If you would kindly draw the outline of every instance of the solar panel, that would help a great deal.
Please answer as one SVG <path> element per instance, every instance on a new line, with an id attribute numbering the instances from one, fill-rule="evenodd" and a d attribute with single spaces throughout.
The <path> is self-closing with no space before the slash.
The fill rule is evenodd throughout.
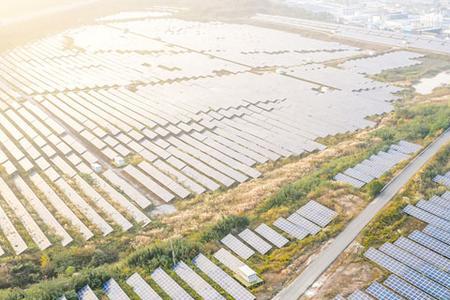
<path id="1" fill-rule="evenodd" d="M 186 291 L 161 268 L 157 268 L 151 275 L 152 278 L 165 293 L 175 300 L 189 300 L 193 299 Z"/>
<path id="2" fill-rule="evenodd" d="M 300 215 L 296 213 L 292 213 L 287 219 L 289 221 L 305 229 L 311 234 L 313 235 L 318 233 L 321 229 L 321 227 L 313 223 Z"/>
<path id="3" fill-rule="evenodd" d="M 133 275 L 129 277 L 126 281 L 127 284 L 132 287 L 133 291 L 143 300 L 163 300 L 138 273 L 134 273 Z"/>
<path id="4" fill-rule="evenodd" d="M 338 173 L 334 178 L 335 181 L 338 181 L 349 184 L 355 187 L 355 188 L 359 188 L 363 187 L 366 183 L 364 182 L 349 176 L 342 173 Z"/>
<path id="5" fill-rule="evenodd" d="M 447 186 L 445 187 L 450 187 L 450 179 L 448 177 L 440 175 L 437 175 L 437 176 L 433 178 L 433 181 L 440 184 Z"/>
<path id="6" fill-rule="evenodd" d="M 413 300 L 421 299 L 426 300 L 434 300 L 434 298 L 433 298 L 419 289 L 412 285 L 395 275 L 391 275 L 384 281 L 384 285 L 388 287 L 400 295 L 406 298 L 406 299 Z"/>
<path id="7" fill-rule="evenodd" d="M 322 215 L 329 218 L 333 218 L 337 216 L 337 213 L 331 209 L 321 204 L 314 200 L 310 200 L 305 206 L 310 208 L 316 211 Z"/>
<path id="8" fill-rule="evenodd" d="M 151 202 L 144 196 L 126 181 L 120 177 L 116 174 L 110 168 L 103 173 L 103 176 L 107 179 L 113 184 L 119 188 L 131 199 L 137 203 L 140 207 L 144 209 L 151 205 Z"/>
<path id="9" fill-rule="evenodd" d="M 443 270 L 448 272 L 450 269 L 450 260 L 439 254 L 415 242 L 404 237 L 400 237 L 394 244 L 399 247 L 413 254 Z"/>
<path id="10" fill-rule="evenodd" d="M 95 182 L 98 188 L 99 188 L 109 195 L 112 200 L 122 207 L 135 219 L 137 223 L 141 223 L 144 227 L 152 221 L 149 218 L 135 206 L 127 200 L 124 196 L 111 186 L 99 176 L 94 173 L 89 175 Z"/>
<path id="11" fill-rule="evenodd" d="M 76 206 L 80 209 L 86 217 L 90 221 L 99 228 L 102 232 L 104 236 L 109 234 L 114 230 L 96 211 L 68 184 L 64 178 L 60 178 L 54 182 L 62 191 L 72 202 Z"/>
<path id="12" fill-rule="evenodd" d="M 309 233 L 305 229 L 294 224 L 290 222 L 282 217 L 280 217 L 272 224 L 275 226 L 286 233 L 295 238 L 301 240 L 306 237 Z"/>
<path id="13" fill-rule="evenodd" d="M 265 254 L 269 251 L 271 250 L 272 246 L 248 228 L 238 234 L 240 238 L 252 247 L 261 254 Z"/>
<path id="14" fill-rule="evenodd" d="M 367 174 L 375 178 L 379 178 L 383 175 L 384 171 L 381 171 L 376 168 L 366 164 L 360 163 L 354 167 L 354 169 L 365 174 Z"/>
<path id="15" fill-rule="evenodd" d="M 337 213 L 321 204 L 311 199 L 308 203 L 297 210 L 297 213 L 307 219 L 317 224 L 322 227 L 327 226 L 337 215 Z"/>
<path id="16" fill-rule="evenodd" d="M 366 290 L 367 293 L 377 299 L 384 300 L 402 300 L 403 298 L 399 296 L 381 284 L 377 282 L 373 282 Z"/>
<path id="17" fill-rule="evenodd" d="M 208 283 L 185 263 L 181 261 L 174 267 L 174 270 L 180 278 L 186 282 L 196 293 L 206 300 L 219 300 L 226 299 L 218 292 Z"/>
<path id="18" fill-rule="evenodd" d="M 399 161 L 405 160 L 409 158 L 410 156 L 406 154 L 391 147 L 392 148 L 388 150 L 388 154 L 393 155 L 393 156 L 398 158 Z"/>
<path id="19" fill-rule="evenodd" d="M 277 232 L 267 225 L 263 223 L 258 226 L 255 230 L 255 232 L 256 232 L 274 245 L 279 248 L 283 247 L 285 245 L 289 242 L 286 238 Z"/>
<path id="20" fill-rule="evenodd" d="M 388 256 L 377 250 L 371 247 L 365 254 L 366 257 L 376 263 L 421 289 L 423 291 L 439 299 L 450 299 L 450 291 L 438 284 L 417 272 L 412 269 Z"/>
<path id="21" fill-rule="evenodd" d="M 341 296 L 343 295 L 338 295 L 334 298 L 332 299 L 335 300 L 346 300 L 345 297 Z"/>
<path id="22" fill-rule="evenodd" d="M 348 300 L 372 300 L 372 298 L 365 293 L 359 290 L 354 291 L 352 294 L 347 297 Z"/>
<path id="23" fill-rule="evenodd" d="M 181 198 L 185 198 L 190 195 L 190 192 L 171 178 L 147 162 L 143 161 L 138 165 L 141 169 L 154 178 L 160 183 L 164 185 L 167 188 L 172 191 Z"/>
<path id="24" fill-rule="evenodd" d="M 441 198 L 443 198 L 450 201 L 450 192 L 447 191 L 445 192 L 441 195 Z"/>
<path id="25" fill-rule="evenodd" d="M 408 205 L 408 206 L 404 208 L 404 212 L 420 220 L 433 225 L 437 227 L 446 231 L 450 232 L 450 222 L 447 221 L 434 215 L 414 206 L 410 205 Z"/>
<path id="26" fill-rule="evenodd" d="M 450 208 L 450 202 L 449 200 L 442 197 L 441 197 L 434 195 L 434 196 L 430 198 L 429 202 L 435 204 L 444 208 Z"/>
<path id="27" fill-rule="evenodd" d="M 73 212 L 59 196 L 55 192 L 42 178 L 38 173 L 35 173 L 30 176 L 31 181 L 37 186 L 46 197 L 49 202 L 57 209 L 58 213 L 70 222 L 72 226 L 76 228 L 87 241 L 94 235 L 89 229 Z"/>
<path id="28" fill-rule="evenodd" d="M 196 258 L 193 259 L 193 263 L 203 272 L 229 294 L 235 299 L 244 300 L 252 300 L 256 298 L 235 280 L 226 273 L 220 268 L 212 262 L 205 256 L 203 254 L 199 254 Z"/>
<path id="29" fill-rule="evenodd" d="M 395 259 L 421 273 L 433 280 L 443 285 L 443 286 L 450 287 L 450 275 L 417 257 L 411 254 L 406 251 L 401 249 L 390 243 L 386 243 L 379 248 L 379 250 L 390 256 Z"/>
<path id="30" fill-rule="evenodd" d="M 434 251 L 448 258 L 450 258 L 450 248 L 447 244 L 443 243 L 438 240 L 431 237 L 419 231 L 415 230 L 408 237 L 412 240 L 413 240 Z"/>
<path id="31" fill-rule="evenodd" d="M 85 286 L 77 292 L 78 299 L 81 300 L 98 300 L 97 296 L 95 294 L 92 290 L 87 284 L 86 286 Z"/>
<path id="32" fill-rule="evenodd" d="M 423 232 L 432 237 L 437 239 L 449 245 L 450 245 L 450 233 L 440 229 L 431 225 L 427 225 L 424 229 Z"/>
<path id="33" fill-rule="evenodd" d="M 371 182 L 374 178 L 374 177 L 358 171 L 359 170 L 352 168 L 348 168 L 350 169 L 346 169 L 343 174 L 354 178 L 360 181 L 367 183 Z"/>
<path id="34" fill-rule="evenodd" d="M 153 193 L 166 202 L 169 202 L 174 199 L 175 196 L 164 188 L 162 187 L 156 182 L 137 168 L 131 165 L 127 165 L 123 170 L 137 181 L 147 188 L 148 189 Z"/>
<path id="35" fill-rule="evenodd" d="M 15 193 L 11 190 L 5 181 L 0 177 L 0 194 L 11 209 L 15 214 L 30 235 L 32 239 L 41 250 L 44 250 L 52 245 L 45 234 L 26 209 L 17 197 Z"/>
<path id="36" fill-rule="evenodd" d="M 112 278 L 111 279 L 104 283 L 102 287 L 102 289 L 106 295 L 107 295 L 110 300 L 130 300 L 130 299 L 125 293 L 116 281 Z"/>
<path id="37" fill-rule="evenodd" d="M 448 221 L 450 220 L 450 210 L 443 207 L 427 201 L 421 200 L 415 205 L 418 207 L 435 215 Z"/>
<path id="38" fill-rule="evenodd" d="M 245 260 L 249 258 L 255 253 L 252 249 L 247 246 L 234 236 L 231 234 L 226 235 L 221 241 L 222 243 L 238 255 Z"/>
<path id="39" fill-rule="evenodd" d="M 130 222 L 113 206 L 109 202 L 105 200 L 103 196 L 100 194 L 79 175 L 75 175 L 74 180 L 83 193 L 89 197 L 97 206 L 98 208 L 111 218 L 111 220 L 121 227 L 125 231 L 129 230 L 133 226 L 131 222 Z"/>
<path id="40" fill-rule="evenodd" d="M 410 152 L 405 154 L 411 154 L 418 151 L 422 148 L 422 146 L 418 144 L 416 144 L 402 140 L 398 143 L 399 146 L 408 151 Z"/>
<path id="41" fill-rule="evenodd" d="M 2 220 L 0 223 L 0 228 L 5 236 L 8 240 L 11 246 L 17 255 L 21 254 L 24 251 L 28 248 L 25 242 L 18 231 L 16 229 L 6 213 L 2 208 L 0 205 L 0 219 Z"/>
<path id="42" fill-rule="evenodd" d="M 246 264 L 241 261 L 236 257 L 228 251 L 222 248 L 221 247 L 213 256 L 221 263 L 233 272 L 240 278 L 245 280 L 245 282 L 252 283 L 260 282 L 262 280 L 255 274 L 257 273 L 253 270 Z M 246 270 L 252 274 L 254 281 L 245 276 L 242 270 Z"/>

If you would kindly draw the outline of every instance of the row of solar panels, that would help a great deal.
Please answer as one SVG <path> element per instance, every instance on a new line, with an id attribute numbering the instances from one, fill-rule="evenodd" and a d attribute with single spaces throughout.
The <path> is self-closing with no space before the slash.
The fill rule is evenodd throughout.
<path id="1" fill-rule="evenodd" d="M 151 204 L 150 200 L 114 173 L 110 176 L 101 177 L 89 168 L 90 158 L 95 156 L 86 147 L 69 135 L 63 127 L 54 121 L 43 111 L 33 104 L 28 105 L 17 105 L 15 109 L 8 109 L 0 115 L 0 145 L 0 163 L 9 177 L 1 180 L 0 196 L 4 199 L 6 205 L 0 208 L 0 228 L 8 241 L 12 251 L 18 255 L 29 249 L 25 236 L 15 228 L 15 220 L 19 221 L 25 228 L 30 237 L 41 251 L 54 244 L 52 237 L 56 236 L 64 247 L 73 241 L 72 232 L 79 232 L 87 241 L 100 231 L 105 236 L 117 228 L 127 232 L 134 224 L 147 225 L 151 220 L 137 207 L 146 208 Z M 89 175 L 92 180 L 87 180 L 83 173 Z M 14 213 L 8 217 L 7 213 L 9 209 Z M 123 190 L 124 194 L 117 191 L 118 186 Z M 5 253 L 0 247 L 0 256 Z"/>
<path id="2" fill-rule="evenodd" d="M 181 261 L 176 264 L 172 270 L 176 275 L 177 281 L 167 272 L 161 268 L 158 268 L 151 273 L 150 277 L 154 284 L 162 291 L 161 295 L 157 293 L 147 280 L 137 273 L 132 274 L 126 281 L 127 288 L 134 293 L 134 298 L 145 300 L 161 300 L 164 296 L 174 300 L 194 300 L 193 296 L 177 282 L 181 282 L 194 291 L 196 297 L 200 296 L 202 299 L 219 300 L 225 299 L 228 297 L 239 300 L 252 300 L 256 298 L 244 287 L 203 254 L 200 254 L 193 259 L 191 265 Z M 115 279 L 111 278 L 102 285 L 102 292 L 111 300 L 128 300 L 132 298 L 128 295 Z M 99 300 L 96 294 L 88 284 L 77 292 L 78 300 Z M 207 277 L 213 282 L 219 286 L 225 292 L 227 296 L 220 292 L 203 278 Z M 64 296 L 58 300 L 67 300 Z M 195 272 L 194 268 L 200 270 Z"/>
<path id="3" fill-rule="evenodd" d="M 230 233 L 220 241 L 240 258 L 223 248 L 214 253 L 213 257 L 229 271 L 234 274 L 234 278 L 204 255 L 200 254 L 192 260 L 192 265 L 202 273 L 197 272 L 187 263 L 180 261 L 173 267 L 173 271 L 179 279 L 185 283 L 197 294 L 204 299 L 225 299 L 223 295 L 208 283 L 201 274 L 205 275 L 234 299 L 243 300 L 256 298 L 241 285 L 249 286 L 263 281 L 242 259 L 246 260 L 257 252 L 262 255 L 266 254 L 274 247 L 281 248 L 289 242 L 287 238 L 266 224 L 262 223 L 253 230 L 247 228 L 235 236 Z M 299 239 L 309 234 L 316 234 L 336 217 L 336 212 L 312 200 L 292 214 L 286 219 L 280 218 L 273 224 L 292 238 Z M 172 299 L 179 300 L 193 299 L 191 295 L 184 289 L 162 268 L 158 268 L 150 276 L 153 282 L 167 295 Z M 162 299 L 145 279 L 135 272 L 125 282 L 140 299 L 151 300 Z M 110 300 L 126 300 L 130 298 L 113 278 L 103 284 L 102 290 Z M 87 285 L 77 292 L 79 300 L 94 300 L 98 298 L 90 287 Z M 64 296 L 60 300 L 65 300 Z"/>
<path id="4" fill-rule="evenodd" d="M 372 283 L 365 291 L 357 290 L 346 298 L 340 295 L 334 299 L 380 299 L 384 300 L 419 299 L 429 300 L 438 299 L 450 299 L 450 192 L 446 192 L 440 196 L 433 196 L 429 201 L 421 200 L 415 206 L 409 205 L 405 207 L 404 212 L 428 224 L 422 231 L 415 230 L 407 237 L 401 237 L 393 243 L 386 243 L 377 249 L 371 248 L 365 253 L 365 257 L 392 273 L 382 284 L 377 282 Z"/>
<path id="5" fill-rule="evenodd" d="M 387 152 L 381 151 L 360 163 L 352 168 L 349 168 L 342 173 L 338 173 L 333 179 L 337 181 L 347 183 L 357 188 L 360 188 L 373 180 L 381 177 L 385 173 L 402 161 L 408 159 L 410 155 L 420 150 L 422 146 L 405 141 L 401 141 L 397 144 L 391 145 L 390 149 Z"/>
<path id="6" fill-rule="evenodd" d="M 322 228 L 326 226 L 336 217 L 337 213 L 332 210 L 313 200 L 311 200 L 287 218 L 281 217 L 276 220 L 273 225 L 289 236 L 295 239 L 302 239 L 309 235 L 316 235 Z M 284 236 L 265 224 L 261 224 L 253 231 L 248 228 L 243 231 L 236 236 L 230 233 L 221 240 L 222 243 L 241 258 L 247 260 L 257 252 L 263 255 L 270 251 L 272 247 L 265 239 L 280 249 L 282 247 L 289 242 Z"/>
<path id="7" fill-rule="evenodd" d="M 450 171 L 443 175 L 438 175 L 433 178 L 433 181 L 440 184 L 444 185 L 448 188 L 450 188 Z"/>
<path id="8" fill-rule="evenodd" d="M 85 128 L 78 123 L 68 122 L 67 126 L 80 131 L 80 137 L 93 142 L 93 146 L 100 144 L 107 148 L 121 145 L 121 155 L 126 156 L 133 152 L 124 149 L 125 145 L 130 145 L 146 159 L 137 166 L 128 165 L 120 172 L 113 172 L 110 168 L 101 174 L 95 174 L 90 165 L 99 161 L 89 148 L 69 134 L 65 127 L 53 120 L 49 113 L 52 109 L 66 114 L 58 115 L 64 121 L 74 119 L 66 113 L 75 109 L 67 107 L 76 101 L 65 97 L 64 105 L 57 109 L 55 105 L 46 107 L 48 111 L 42 109 L 38 104 L 29 102 L 12 106 L 0 99 L 4 114 L 0 114 L 1 134 L 0 164 L 5 168 L 6 173 L 12 177 L 16 186 L 40 217 L 62 240 L 64 247 L 73 240 L 66 228 L 59 225 L 65 222 L 50 215 L 55 209 L 87 240 L 94 236 L 90 223 L 104 235 L 111 234 L 115 224 L 128 231 L 133 225 L 131 218 L 146 226 L 151 221 L 138 207 L 145 209 L 151 204 L 149 197 L 138 191 L 128 179 L 132 178 L 162 199 L 167 200 L 174 198 L 172 191 L 181 198 L 187 197 L 191 190 L 198 193 L 206 191 L 201 184 L 213 191 L 221 186 L 210 178 L 215 177 L 228 186 L 235 182 L 232 178 L 221 174 L 230 174 L 240 181 L 246 180 L 245 173 L 252 177 L 258 177 L 260 173 L 250 167 L 257 162 L 252 160 L 251 156 L 267 161 L 271 156 L 266 157 L 243 147 L 244 154 L 240 155 L 229 147 L 238 146 L 211 132 L 207 137 L 197 132 L 194 139 L 183 134 L 167 139 L 175 146 L 180 147 L 173 157 L 163 148 L 172 149 L 167 142 L 159 139 L 153 143 L 148 140 L 142 141 L 143 135 L 126 124 L 121 134 L 118 128 L 114 139 L 98 126 L 93 124 L 101 119 L 103 124 L 113 120 L 113 116 L 100 113 L 102 107 L 97 107 L 95 114 L 87 112 L 95 104 L 80 108 L 79 103 L 81 98 L 76 98 L 79 112 L 84 114 L 83 119 L 79 114 L 75 119 L 79 121 L 84 120 L 92 125 Z M 44 250 L 52 244 L 31 218 L 19 199 L 7 196 L 7 200 L 13 211 L 20 212 L 19 219 L 40 249 Z M 0 213 L 3 217 L 0 227 L 5 234 L 15 254 L 20 254 L 28 248 L 22 237 L 14 228 L 14 220 L 9 220 L 0 207 Z M 77 208 L 73 211 L 63 203 L 53 186 L 49 186 L 41 175 L 41 170 Z M 34 185 L 41 190 L 52 205 L 48 206 L 32 191 Z M 228 168 L 203 152 L 214 156 L 222 162 L 244 172 L 239 173 Z M 138 142 L 161 155 L 161 159 L 141 147 L 136 149 Z M 30 179 L 35 184 L 31 186 L 27 177 L 19 175 L 19 170 L 31 174 Z M 246 147 L 255 149 L 256 145 L 242 139 L 242 144 Z M 82 173 L 89 175 L 96 184 L 95 188 L 85 178 Z M 78 186 L 88 201 L 72 187 L 74 183 Z M 139 125 L 136 120 L 124 119 L 126 123 Z M 235 140 L 233 134 L 222 128 L 229 138 Z M 106 199 L 96 190 L 102 190 L 109 195 Z M 218 169 L 220 172 L 197 160 L 197 158 Z M 120 156 L 117 152 L 112 152 L 110 159 Z M 91 199 L 97 205 L 93 208 L 89 205 Z M 78 210 L 86 220 L 79 220 Z M 115 188 L 120 188 L 126 196 L 118 192 Z M 6 253 L 0 246 L 0 256 Z M 196 158 L 189 156 L 184 151 L 192 153 Z M 174 157 L 184 158 L 187 164 Z M 201 169 L 206 176 L 194 170 Z M 196 151 L 195 146 L 204 152 Z M 82 100 L 86 105 L 90 101 Z"/>

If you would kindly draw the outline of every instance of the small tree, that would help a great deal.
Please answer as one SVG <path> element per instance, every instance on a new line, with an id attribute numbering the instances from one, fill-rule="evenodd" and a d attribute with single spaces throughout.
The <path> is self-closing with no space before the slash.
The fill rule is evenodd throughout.
<path id="1" fill-rule="evenodd" d="M 372 181 L 372 182 L 368 184 L 367 189 L 369 194 L 372 198 L 378 195 L 384 187 L 384 183 L 383 185 L 379 180 L 376 179 Z"/>

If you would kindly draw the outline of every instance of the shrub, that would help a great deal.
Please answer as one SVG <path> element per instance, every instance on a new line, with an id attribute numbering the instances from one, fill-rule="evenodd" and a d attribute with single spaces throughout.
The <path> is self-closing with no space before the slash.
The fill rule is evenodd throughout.
<path id="1" fill-rule="evenodd" d="M 373 198 L 374 197 L 378 195 L 384 187 L 384 186 L 385 185 L 378 180 L 376 179 L 372 181 L 367 185 L 367 190 L 369 194 L 369 196 Z"/>
<path id="2" fill-rule="evenodd" d="M 173 264 L 173 260 L 177 261 L 182 260 L 190 260 L 198 254 L 199 248 L 199 244 L 182 239 L 176 239 L 170 245 L 170 242 L 166 242 L 143 249 L 136 252 L 129 257 L 127 262 L 130 267 L 144 267 L 150 269 L 155 269 L 160 266 L 170 268 Z"/>
<path id="3" fill-rule="evenodd" d="M 204 233 L 201 238 L 201 241 L 206 242 L 213 240 L 220 240 L 229 233 L 236 231 L 240 231 L 246 228 L 249 224 L 248 218 L 241 216 L 230 216 L 224 218 Z"/>

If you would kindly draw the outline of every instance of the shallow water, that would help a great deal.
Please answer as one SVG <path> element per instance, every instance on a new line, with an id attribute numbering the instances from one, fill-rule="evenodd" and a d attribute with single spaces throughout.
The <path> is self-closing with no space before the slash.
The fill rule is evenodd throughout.
<path id="1" fill-rule="evenodd" d="M 431 78 L 423 78 L 420 82 L 415 85 L 414 86 L 415 89 L 417 93 L 425 95 L 426 94 L 430 94 L 435 88 L 446 85 L 450 85 L 450 71 L 444 71 L 446 72 L 442 72 Z"/>

